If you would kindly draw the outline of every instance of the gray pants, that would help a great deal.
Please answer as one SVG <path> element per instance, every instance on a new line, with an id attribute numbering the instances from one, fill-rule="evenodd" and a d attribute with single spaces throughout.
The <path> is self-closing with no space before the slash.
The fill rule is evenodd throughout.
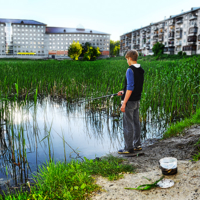
<path id="1" fill-rule="evenodd" d="M 125 148 L 123 149 L 128 150 L 133 149 L 133 144 L 134 142 L 134 147 L 136 147 L 141 145 L 140 136 L 141 132 L 140 127 L 139 115 L 139 111 L 140 101 L 128 101 L 126 106 L 125 109 L 125 113 L 123 113 L 123 127 L 125 143 Z"/>

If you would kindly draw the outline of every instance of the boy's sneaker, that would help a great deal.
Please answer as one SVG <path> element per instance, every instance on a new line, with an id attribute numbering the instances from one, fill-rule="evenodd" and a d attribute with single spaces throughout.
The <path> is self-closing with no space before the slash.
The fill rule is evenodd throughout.
<path id="1" fill-rule="evenodd" d="M 122 154 L 126 154 L 133 153 L 135 151 L 132 149 L 128 150 L 122 149 L 117 151 L 119 152 L 117 153 Z"/>
<path id="2" fill-rule="evenodd" d="M 136 146 L 138 147 L 134 147 L 134 151 L 141 151 L 142 149 L 142 147 L 140 146 Z"/>

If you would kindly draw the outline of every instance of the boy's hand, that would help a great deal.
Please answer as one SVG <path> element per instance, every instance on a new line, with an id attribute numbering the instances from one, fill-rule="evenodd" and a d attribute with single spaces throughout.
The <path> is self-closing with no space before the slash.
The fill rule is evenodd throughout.
<path id="1" fill-rule="evenodd" d="M 125 112 L 125 110 L 126 104 L 123 103 L 121 107 L 121 111 L 124 112 Z"/>
<path id="2" fill-rule="evenodd" d="M 119 91 L 118 94 L 118 96 L 122 96 L 124 92 L 125 91 Z"/>

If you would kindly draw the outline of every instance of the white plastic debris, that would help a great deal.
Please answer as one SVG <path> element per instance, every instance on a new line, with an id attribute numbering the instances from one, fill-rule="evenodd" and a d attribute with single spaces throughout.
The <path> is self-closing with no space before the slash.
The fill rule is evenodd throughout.
<path id="1" fill-rule="evenodd" d="M 156 184 L 161 188 L 169 188 L 173 186 L 174 185 L 174 181 L 169 179 L 163 179 Z"/>

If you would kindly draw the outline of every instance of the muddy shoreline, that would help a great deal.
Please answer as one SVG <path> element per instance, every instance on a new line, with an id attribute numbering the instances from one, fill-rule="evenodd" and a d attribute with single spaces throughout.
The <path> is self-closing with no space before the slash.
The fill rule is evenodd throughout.
<path id="1" fill-rule="evenodd" d="M 188 129 L 185 129 L 184 134 L 177 137 L 173 137 L 168 139 L 162 140 L 155 140 L 148 142 L 154 144 L 147 146 L 143 144 L 143 150 L 139 152 L 144 154 L 140 156 L 126 157 L 127 161 L 123 163 L 128 163 L 136 167 L 136 174 L 125 174 L 124 178 L 116 181 L 109 181 L 101 177 L 97 178 L 97 184 L 101 186 L 107 192 L 101 192 L 93 196 L 92 199 L 99 199 L 112 200 L 116 199 L 125 200 L 140 200 L 144 199 L 153 200 L 157 199 L 184 200 L 200 199 L 200 161 L 195 162 L 191 161 L 193 155 L 197 153 L 198 149 L 194 144 L 199 140 L 200 136 L 200 125 L 194 125 Z M 171 188 L 165 189 L 157 188 L 147 191 L 125 190 L 124 187 L 136 187 L 142 184 L 146 184 L 151 183 L 143 177 L 149 178 L 153 182 L 159 179 L 163 175 L 159 167 L 159 160 L 164 157 L 176 157 L 178 161 L 178 171 L 177 175 L 165 176 L 165 178 L 172 179 L 176 184 Z M 114 156 L 123 157 L 124 156 L 113 153 Z"/>

